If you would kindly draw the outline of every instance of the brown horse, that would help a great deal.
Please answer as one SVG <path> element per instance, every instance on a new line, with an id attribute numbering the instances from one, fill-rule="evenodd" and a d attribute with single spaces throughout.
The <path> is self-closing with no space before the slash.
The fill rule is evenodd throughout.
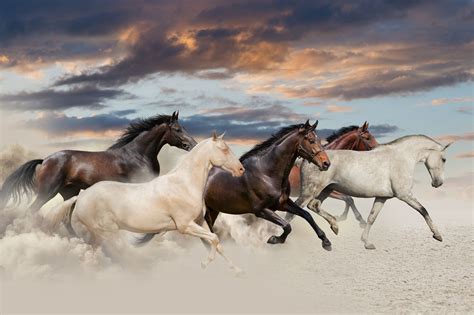
<path id="1" fill-rule="evenodd" d="M 58 193 L 66 200 L 78 194 L 80 191 L 100 181 L 106 180 L 124 182 L 137 182 L 149 180 L 159 175 L 160 169 L 157 156 L 163 146 L 167 144 L 189 151 L 197 143 L 178 122 L 179 113 L 175 112 L 171 115 L 159 115 L 133 122 L 116 142 L 105 151 L 95 152 L 67 150 L 57 152 L 44 159 L 33 160 L 26 163 L 19 168 L 6 179 L 0 192 L 0 209 L 5 207 L 9 200 L 20 201 L 23 192 L 27 194 L 33 191 L 37 193 L 37 197 L 30 207 L 31 210 L 38 210 Z"/>
<path id="2" fill-rule="evenodd" d="M 279 236 L 271 236 L 267 242 L 273 244 L 284 243 L 291 230 L 290 224 L 274 212 L 278 210 L 292 213 L 304 218 L 312 227 L 322 242 L 322 246 L 327 250 L 331 250 L 331 244 L 324 233 L 318 226 L 310 214 L 298 206 L 289 198 L 290 188 L 288 180 L 289 173 L 297 157 L 301 157 L 318 166 L 320 170 L 327 170 L 331 164 L 317 136 L 314 131 L 317 125 L 317 121 L 312 127 L 307 120 L 306 123 L 285 127 L 265 141 L 257 145 L 251 150 L 243 155 L 240 160 L 245 169 L 244 174 L 240 177 L 227 176 L 225 171 L 215 167 L 210 171 L 205 192 L 205 200 L 207 211 L 205 218 L 211 231 L 219 212 L 234 214 L 252 214 L 283 227 L 283 233 Z M 152 239 L 155 234 L 145 234 L 144 236 L 136 240 L 136 244 L 142 244 Z"/>
<path id="3" fill-rule="evenodd" d="M 368 151 L 378 146 L 378 143 L 373 135 L 368 130 L 369 125 L 366 121 L 361 127 L 355 125 L 341 128 L 326 139 L 327 143 L 323 146 L 327 150 L 343 150 Z M 336 219 L 341 220 L 346 220 L 349 209 L 351 208 L 361 227 L 365 227 L 366 223 L 358 210 L 352 197 L 335 191 L 332 191 L 329 197 L 344 201 L 346 204 L 343 214 Z M 290 173 L 291 196 L 298 196 L 300 188 L 300 168 L 295 164 Z M 293 216 L 294 215 L 288 214 L 285 219 L 290 221 Z"/>

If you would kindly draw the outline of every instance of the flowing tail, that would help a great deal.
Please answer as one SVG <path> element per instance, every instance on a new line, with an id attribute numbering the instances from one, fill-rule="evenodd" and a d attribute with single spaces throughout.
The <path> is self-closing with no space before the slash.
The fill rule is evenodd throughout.
<path id="1" fill-rule="evenodd" d="M 22 194 L 28 194 L 35 189 L 35 176 L 36 166 L 43 163 L 43 159 L 35 159 L 37 160 L 32 160 L 22 165 L 18 169 L 8 176 L 3 184 L 2 188 L 0 192 L 0 208 L 4 208 L 10 199 L 13 199 L 14 203 L 19 204 Z"/>
<path id="2" fill-rule="evenodd" d="M 77 200 L 78 196 L 74 196 L 55 207 L 49 210 L 43 215 L 44 219 L 44 227 L 51 231 L 55 230 L 60 223 L 63 222 L 67 225 Z M 72 229 L 72 234 L 75 234 L 73 230 Z M 69 231 L 69 226 L 68 229 Z"/>

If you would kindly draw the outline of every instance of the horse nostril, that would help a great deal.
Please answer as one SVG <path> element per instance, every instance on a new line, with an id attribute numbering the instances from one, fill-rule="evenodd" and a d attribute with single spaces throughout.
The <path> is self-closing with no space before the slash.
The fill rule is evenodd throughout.
<path id="1" fill-rule="evenodd" d="M 241 173 L 244 173 L 245 170 L 244 167 L 240 167 L 239 170 Z"/>
<path id="2" fill-rule="evenodd" d="M 329 168 L 330 164 L 330 162 L 326 161 L 323 162 L 323 166 L 325 166 L 327 168 Z"/>

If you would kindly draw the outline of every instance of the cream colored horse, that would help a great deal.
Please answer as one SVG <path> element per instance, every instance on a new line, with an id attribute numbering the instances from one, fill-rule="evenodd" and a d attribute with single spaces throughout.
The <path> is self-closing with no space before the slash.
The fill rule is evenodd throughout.
<path id="1" fill-rule="evenodd" d="M 224 254 L 217 235 L 211 232 L 204 219 L 205 209 L 203 194 L 209 171 L 214 166 L 220 167 L 236 176 L 241 176 L 244 171 L 243 166 L 224 141 L 222 135 L 218 138 L 214 132 L 212 137 L 199 143 L 179 161 L 175 168 L 167 174 L 146 183 L 135 184 L 106 181 L 100 182 L 81 192 L 78 197 L 73 197 L 47 214 L 46 219 L 53 225 L 65 220 L 72 213 L 72 219 L 83 224 L 91 235 L 90 243 L 94 246 L 100 245 L 108 234 L 123 230 L 139 233 L 156 233 L 177 230 L 182 233 L 192 235 L 210 243 L 211 247 L 208 258 L 201 264 L 205 268 L 215 257 L 216 251 L 225 258 L 231 268 L 237 271 L 239 270 Z"/>

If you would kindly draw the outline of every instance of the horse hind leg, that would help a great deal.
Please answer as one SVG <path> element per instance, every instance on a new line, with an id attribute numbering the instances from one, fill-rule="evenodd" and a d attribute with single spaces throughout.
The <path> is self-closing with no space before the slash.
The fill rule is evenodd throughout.
<path id="1" fill-rule="evenodd" d="M 335 217 L 337 221 L 343 221 L 347 219 L 347 217 L 349 209 L 351 209 L 356 219 L 359 223 L 360 227 L 363 228 L 366 226 L 366 222 L 358 210 L 355 204 L 354 200 L 351 196 L 347 195 L 334 191 L 333 191 L 330 196 L 332 198 L 344 201 L 345 203 L 345 209 L 343 213 L 339 216 Z"/>
<path id="2" fill-rule="evenodd" d="M 308 204 L 307 206 L 308 208 L 322 217 L 329 223 L 332 231 L 337 235 L 339 230 L 336 218 L 324 210 L 322 209 L 321 205 L 324 200 L 329 196 L 332 191 L 331 189 L 327 188 L 321 192 L 317 198 L 313 198 Z"/>

